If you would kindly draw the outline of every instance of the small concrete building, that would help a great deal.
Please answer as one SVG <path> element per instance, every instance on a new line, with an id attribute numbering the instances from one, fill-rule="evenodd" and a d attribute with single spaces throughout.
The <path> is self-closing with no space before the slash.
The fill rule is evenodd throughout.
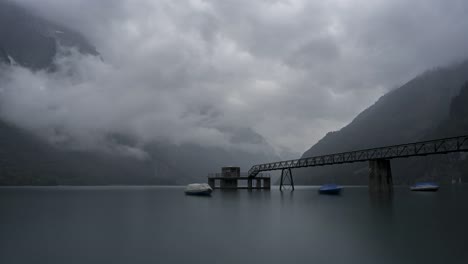
<path id="1" fill-rule="evenodd" d="M 221 180 L 220 185 L 221 188 L 237 188 L 238 186 L 238 179 L 240 176 L 240 167 L 230 166 L 228 167 L 223 167 L 222 170 L 222 177 L 229 178 L 233 178 L 232 180 L 228 179 Z"/>

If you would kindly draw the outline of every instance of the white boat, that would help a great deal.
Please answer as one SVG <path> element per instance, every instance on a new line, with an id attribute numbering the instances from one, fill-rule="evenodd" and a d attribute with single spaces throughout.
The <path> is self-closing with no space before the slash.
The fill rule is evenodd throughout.
<path id="1" fill-rule="evenodd" d="M 213 190 L 208 184 L 204 183 L 196 183 L 192 184 L 189 184 L 185 189 L 185 193 L 189 195 L 211 195 L 211 193 Z"/>
<path id="2" fill-rule="evenodd" d="M 435 183 L 429 182 L 424 182 L 422 183 L 417 183 L 409 188 L 411 189 L 409 190 L 414 191 L 436 191 L 439 189 L 439 185 Z"/>

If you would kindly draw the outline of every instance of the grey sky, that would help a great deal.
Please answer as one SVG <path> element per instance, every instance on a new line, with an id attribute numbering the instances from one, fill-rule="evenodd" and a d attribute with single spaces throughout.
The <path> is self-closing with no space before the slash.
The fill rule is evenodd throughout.
<path id="1" fill-rule="evenodd" d="M 178 1 L 128 0 L 40 0 L 15 0 L 45 16 L 83 33 L 102 55 L 104 62 L 76 55 L 74 63 L 63 58 L 62 64 L 74 67 L 79 72 L 73 78 L 58 74 L 32 73 L 16 70 L 17 82 L 26 77 L 45 86 L 32 95 L 30 90 L 18 91 L 11 95 L 12 99 L 21 101 L 39 115 L 33 122 L 21 109 L 12 109 L 9 115 L 34 129 L 47 129 L 51 125 L 76 129 L 77 137 L 88 137 L 79 133 L 102 133 L 112 130 L 136 135 L 144 141 L 155 139 L 216 145 L 226 145 L 221 127 L 236 126 L 250 127 L 262 135 L 279 150 L 286 148 L 296 152 L 303 152 L 329 131 L 339 129 L 390 89 L 398 86 L 425 70 L 468 58 L 468 2 L 463 0 L 394 0 L 274 1 L 222 1 L 182 0 Z M 58 106 L 51 110 L 50 105 Z"/>

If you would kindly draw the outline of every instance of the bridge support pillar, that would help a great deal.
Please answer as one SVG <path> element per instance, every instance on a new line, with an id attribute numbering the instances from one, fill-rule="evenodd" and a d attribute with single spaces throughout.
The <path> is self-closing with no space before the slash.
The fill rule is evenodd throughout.
<path id="1" fill-rule="evenodd" d="M 263 181 L 263 188 L 269 190 L 270 190 L 271 186 L 271 182 L 270 178 L 264 178 Z"/>
<path id="2" fill-rule="evenodd" d="M 253 180 L 254 179 L 250 178 L 248 180 L 248 190 L 252 190 L 253 184 Z"/>
<path id="3" fill-rule="evenodd" d="M 290 168 L 288 169 L 283 169 L 281 174 L 280 185 L 280 191 L 283 191 L 281 190 L 286 189 L 286 185 L 290 185 L 292 187 L 292 191 L 294 191 L 294 183 L 292 173 Z"/>
<path id="4" fill-rule="evenodd" d="M 393 193 L 393 185 L 391 167 L 390 160 L 379 159 L 375 160 L 369 160 L 369 191 L 372 193 Z"/>
<path id="5" fill-rule="evenodd" d="M 256 186 L 255 186 L 257 189 L 261 189 L 262 187 L 262 180 L 260 179 L 256 179 Z"/>

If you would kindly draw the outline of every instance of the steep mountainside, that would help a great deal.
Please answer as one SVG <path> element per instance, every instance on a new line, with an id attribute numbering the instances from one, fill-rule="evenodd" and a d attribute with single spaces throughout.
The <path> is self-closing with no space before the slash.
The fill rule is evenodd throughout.
<path id="1" fill-rule="evenodd" d="M 86 41 L 83 36 L 69 29 L 53 23 L 32 14 L 26 10 L 6 0 L 0 0 L 0 60 L 10 57 L 18 64 L 32 69 L 41 69 L 50 67 L 59 45 L 77 47 L 80 52 L 90 54 L 97 55 L 95 48 Z"/>
<path id="2" fill-rule="evenodd" d="M 9 59 L 7 54 L 5 50 L 4 49 L 0 47 L 0 63 L 9 63 Z"/>
<path id="3" fill-rule="evenodd" d="M 441 124 L 434 134 L 434 136 L 449 135 L 460 135 L 468 132 L 468 82 L 465 83 L 460 92 L 459 95 L 454 98 L 450 106 L 450 114 L 448 119 Z"/>
<path id="4" fill-rule="evenodd" d="M 464 84 L 464 85 L 459 95 L 454 98 L 450 106 L 450 116 L 444 121 L 428 136 L 433 138 L 449 136 L 468 135 L 468 82 Z M 433 157 L 430 161 L 430 165 L 428 169 L 426 169 L 426 173 L 430 175 L 438 175 L 441 182 L 449 182 L 453 180 L 457 181 L 462 178 L 463 182 L 468 181 L 468 153 L 460 153 L 458 154 L 451 154 L 444 157 Z"/>
<path id="5" fill-rule="evenodd" d="M 460 105 L 461 97 L 457 97 L 461 87 L 468 79 L 468 61 L 449 67 L 428 71 L 399 88 L 390 92 L 381 98 L 372 106 L 361 113 L 348 125 L 339 131 L 329 133 L 315 145 L 303 154 L 303 157 L 388 145 L 461 134 L 468 133 L 466 129 L 447 129 L 443 131 L 435 132 L 440 125 L 456 112 L 462 115 L 461 106 L 454 110 L 455 105 Z M 304 169 L 298 172 L 298 182 L 311 184 L 332 181 L 336 181 L 347 184 L 359 184 L 367 182 L 367 163 L 354 164 L 320 168 Z M 412 158 L 410 167 L 410 160 L 392 160 L 396 183 L 406 183 L 418 178 L 431 177 L 440 177 L 429 173 L 431 160 L 448 158 L 444 156 L 431 158 Z"/>
<path id="6" fill-rule="evenodd" d="M 72 151 L 64 151 L 53 147 L 37 138 L 33 135 L 10 124 L 0 121 L 0 185 L 41 185 L 74 184 L 86 185 L 93 184 L 125 184 L 129 183 L 136 184 L 174 184 L 170 179 L 159 179 L 152 174 L 153 166 L 149 161 L 139 161 L 117 156 L 112 156 L 95 153 Z"/>
<path id="7" fill-rule="evenodd" d="M 206 173 L 218 171 L 222 165 L 238 165 L 245 169 L 256 163 L 279 159 L 262 136 L 249 129 L 238 129 L 228 128 L 235 143 L 254 144 L 265 150 L 256 154 L 240 150 L 232 150 L 194 145 L 182 145 L 178 146 L 164 143 L 154 143 L 143 147 L 149 156 L 145 159 L 139 159 L 117 154 L 86 151 L 78 151 L 47 143 L 33 134 L 3 120 L 0 120 L 0 185 L 48 185 L 52 184 L 75 185 L 126 184 L 132 185 L 159 184 L 169 185 L 174 184 L 184 184 L 195 181 L 205 181 Z M 97 55 L 96 49 L 79 34 L 34 15 L 22 8 L 5 0 L 0 0 L 0 64 L 6 65 L 13 63 L 35 70 L 44 69 L 53 71 L 53 60 L 60 45 L 74 47 L 83 53 Z M 120 136 L 118 142 L 122 147 L 132 147 L 132 140 Z M 110 137 L 115 142 L 116 137 Z"/>

